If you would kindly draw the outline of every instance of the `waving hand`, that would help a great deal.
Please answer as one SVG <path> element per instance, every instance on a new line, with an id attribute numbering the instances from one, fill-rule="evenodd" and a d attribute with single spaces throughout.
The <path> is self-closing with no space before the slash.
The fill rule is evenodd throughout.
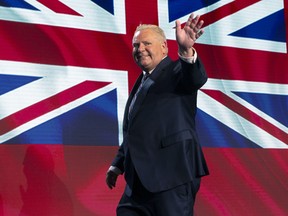
<path id="1" fill-rule="evenodd" d="M 203 20 L 200 20 L 200 16 L 198 15 L 194 17 L 194 16 L 193 12 L 189 17 L 184 27 L 185 28 L 181 28 L 181 24 L 179 20 L 176 21 L 176 38 L 178 45 L 179 49 L 179 53 L 184 56 L 188 57 L 193 55 L 193 51 L 192 48 L 195 42 L 204 32 L 204 30 L 200 28 L 203 26 L 204 22 Z"/>

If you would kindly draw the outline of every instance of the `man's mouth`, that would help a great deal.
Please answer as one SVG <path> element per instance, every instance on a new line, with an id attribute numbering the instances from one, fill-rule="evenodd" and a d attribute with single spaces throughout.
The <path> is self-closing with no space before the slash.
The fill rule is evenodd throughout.
<path id="1" fill-rule="evenodd" d="M 137 55 L 136 57 L 138 60 L 143 59 L 148 57 L 148 55 Z"/>

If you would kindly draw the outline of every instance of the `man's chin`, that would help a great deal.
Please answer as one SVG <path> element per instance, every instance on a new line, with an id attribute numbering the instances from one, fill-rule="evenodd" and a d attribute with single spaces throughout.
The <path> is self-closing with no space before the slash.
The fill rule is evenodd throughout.
<path id="1" fill-rule="evenodd" d="M 138 61 L 138 65 L 142 68 L 146 68 L 150 66 L 149 65 L 147 62 L 143 61 Z"/>
<path id="2" fill-rule="evenodd" d="M 148 71 L 150 67 L 149 66 L 149 65 L 142 64 L 138 65 L 143 69 L 141 70 Z"/>

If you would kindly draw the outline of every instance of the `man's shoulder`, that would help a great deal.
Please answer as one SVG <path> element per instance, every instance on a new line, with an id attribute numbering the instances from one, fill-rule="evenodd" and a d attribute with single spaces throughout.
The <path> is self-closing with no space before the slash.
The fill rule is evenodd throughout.
<path id="1" fill-rule="evenodd" d="M 172 60 L 168 55 L 166 58 L 162 60 L 163 61 L 159 64 L 159 68 L 165 69 L 170 68 L 168 69 L 172 69 L 176 67 L 180 69 L 181 68 L 181 64 L 180 59 Z"/>

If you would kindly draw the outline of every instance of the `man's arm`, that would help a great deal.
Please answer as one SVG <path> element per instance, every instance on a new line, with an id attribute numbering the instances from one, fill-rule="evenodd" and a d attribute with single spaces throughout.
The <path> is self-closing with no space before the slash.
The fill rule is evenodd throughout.
<path id="1" fill-rule="evenodd" d="M 117 182 L 118 175 L 122 174 L 124 169 L 123 162 L 124 164 L 124 152 L 123 145 L 121 145 L 118 150 L 117 154 L 113 161 L 111 166 L 109 168 L 106 174 L 106 182 L 107 186 L 111 189 L 116 186 L 116 182 Z"/>
<path id="2" fill-rule="evenodd" d="M 185 58 L 193 57 L 195 53 L 195 51 L 193 48 L 193 46 L 196 40 L 204 33 L 204 29 L 201 29 L 205 21 L 201 20 L 200 21 L 200 16 L 198 14 L 195 18 L 193 13 L 192 13 L 186 23 L 183 29 L 181 28 L 181 24 L 179 20 L 176 21 L 176 32 L 175 30 L 176 36 L 176 40 L 178 45 L 178 49 L 179 55 Z"/>
<path id="3" fill-rule="evenodd" d="M 198 57 L 195 62 L 196 63 L 190 64 L 192 63 L 187 63 L 186 61 L 180 60 L 182 69 L 182 73 L 181 84 L 183 88 L 185 88 L 187 93 L 191 92 L 192 93 L 196 90 L 200 89 L 207 81 L 208 78 L 207 75 L 206 71 L 202 62 L 200 58 Z"/>
<path id="4" fill-rule="evenodd" d="M 107 186 L 111 189 L 116 186 L 117 179 L 119 174 L 116 173 L 110 169 L 112 167 L 110 167 L 107 172 L 106 175 L 106 182 Z"/>
<path id="5" fill-rule="evenodd" d="M 194 16 L 192 12 L 184 27 L 185 28 L 181 28 L 181 24 L 177 19 L 176 24 L 176 29 L 175 31 L 176 35 L 176 39 L 178 46 L 178 53 L 182 67 L 182 84 L 185 89 L 189 92 L 193 92 L 201 87 L 206 83 L 207 79 L 207 75 L 204 66 L 198 56 L 196 51 L 193 47 L 196 41 L 204 32 L 202 28 L 204 21 L 200 20 L 200 16 Z"/>

